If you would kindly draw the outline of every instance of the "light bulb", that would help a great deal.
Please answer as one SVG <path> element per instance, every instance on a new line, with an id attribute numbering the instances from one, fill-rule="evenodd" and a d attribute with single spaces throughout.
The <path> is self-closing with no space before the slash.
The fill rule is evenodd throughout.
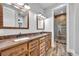
<path id="1" fill-rule="evenodd" d="M 40 14 L 38 14 L 38 16 L 43 16 Z"/>
<path id="2" fill-rule="evenodd" d="M 30 9 L 30 6 L 26 5 L 24 5 L 24 8 L 29 9 Z"/>

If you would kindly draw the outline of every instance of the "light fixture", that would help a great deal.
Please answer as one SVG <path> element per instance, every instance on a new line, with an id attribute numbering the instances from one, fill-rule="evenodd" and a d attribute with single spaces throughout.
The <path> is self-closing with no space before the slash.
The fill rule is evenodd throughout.
<path id="1" fill-rule="evenodd" d="M 18 9 L 23 10 L 21 11 L 25 12 L 30 9 L 32 8 L 27 4 L 25 3 L 8 3 L 6 4 L 11 5 Z"/>
<path id="2" fill-rule="evenodd" d="M 42 16 L 42 14 L 38 14 L 38 16 Z"/>
<path id="3" fill-rule="evenodd" d="M 31 9 L 30 6 L 26 5 L 24 5 L 24 8 L 29 9 Z"/>
<path id="4" fill-rule="evenodd" d="M 45 19 L 46 17 L 41 14 L 39 14 L 37 15 Z"/>
<path id="5" fill-rule="evenodd" d="M 24 12 L 27 10 L 25 9 L 20 9 Z"/>
<path id="6" fill-rule="evenodd" d="M 19 7 L 15 5 L 14 7 L 18 9 L 21 9 Z"/>
<path id="7" fill-rule="evenodd" d="M 60 11 L 61 14 L 65 12 L 61 11 Z"/>
<path id="8" fill-rule="evenodd" d="M 23 6 L 25 4 L 23 3 L 16 3 L 19 5 Z"/>
<path id="9" fill-rule="evenodd" d="M 12 5 L 12 3 L 7 3 L 8 5 Z"/>

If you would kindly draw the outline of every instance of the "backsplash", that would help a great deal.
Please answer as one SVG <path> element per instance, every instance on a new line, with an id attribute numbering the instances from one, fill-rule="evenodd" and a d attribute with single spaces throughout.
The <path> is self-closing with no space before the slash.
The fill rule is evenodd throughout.
<path id="1" fill-rule="evenodd" d="M 17 38 L 28 37 L 26 36 L 30 37 L 28 36 L 33 36 L 46 33 L 51 34 L 51 32 L 34 32 L 36 33 L 31 33 L 19 34 L 14 35 L 16 34 L 12 35 L 10 35 L 0 36 L 0 40 L 10 39 Z"/>

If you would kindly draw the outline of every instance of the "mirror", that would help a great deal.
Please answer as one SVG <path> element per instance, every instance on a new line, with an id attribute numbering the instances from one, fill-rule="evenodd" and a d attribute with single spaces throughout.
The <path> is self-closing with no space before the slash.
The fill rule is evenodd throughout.
<path id="1" fill-rule="evenodd" d="M 5 4 L 3 6 L 3 20 L 2 18 L 3 23 L 2 27 L 5 29 L 29 29 L 29 12 L 23 13 L 19 10 L 17 10 L 11 6 L 9 6 Z"/>
<path id="2" fill-rule="evenodd" d="M 44 18 L 40 17 L 42 16 L 37 16 L 37 30 L 44 30 L 45 28 L 45 23 Z"/>

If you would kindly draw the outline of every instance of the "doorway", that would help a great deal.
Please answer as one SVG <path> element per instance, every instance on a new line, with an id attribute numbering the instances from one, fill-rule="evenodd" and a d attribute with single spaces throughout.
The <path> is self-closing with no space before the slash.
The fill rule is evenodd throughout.
<path id="1" fill-rule="evenodd" d="M 67 22 L 66 11 L 66 6 L 65 6 L 63 7 L 62 7 L 58 9 L 54 10 L 54 35 L 55 49 L 54 50 L 56 51 L 56 55 L 61 56 L 65 56 L 67 54 L 66 51 L 67 43 L 66 45 L 67 41 L 67 24 L 66 20 Z"/>

